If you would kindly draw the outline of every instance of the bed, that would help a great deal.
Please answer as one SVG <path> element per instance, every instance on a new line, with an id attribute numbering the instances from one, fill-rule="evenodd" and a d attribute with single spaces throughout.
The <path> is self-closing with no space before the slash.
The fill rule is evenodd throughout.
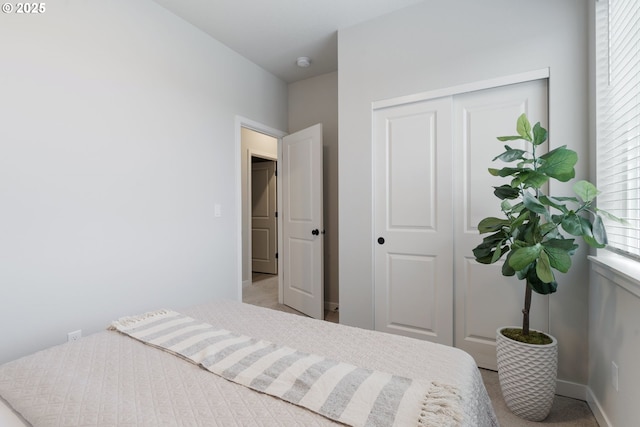
<path id="1" fill-rule="evenodd" d="M 85 337 L 75 342 L 62 344 L 7 363 L 0 366 L 0 425 L 73 426 L 320 426 L 343 424 L 311 410 L 219 376 L 188 360 L 117 331 L 106 330 Z M 373 372 L 409 379 L 417 384 L 437 384 L 452 390 L 455 398 L 447 409 L 452 416 L 443 424 L 478 427 L 499 425 L 474 360 L 461 350 L 419 340 L 326 322 L 228 300 L 217 300 L 179 311 L 181 315 L 241 335 L 293 349 L 306 354 Z M 417 421 L 414 425 L 427 425 Z"/>

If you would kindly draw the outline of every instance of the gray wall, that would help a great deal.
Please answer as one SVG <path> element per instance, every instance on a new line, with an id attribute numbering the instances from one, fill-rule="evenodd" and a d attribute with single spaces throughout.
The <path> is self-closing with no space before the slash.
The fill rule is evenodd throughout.
<path id="1" fill-rule="evenodd" d="M 46 13 L 39 15 L 0 14 L 0 79 L 3 83 L 0 103 L 0 322 L 8 326 L 0 336 L 0 363 L 66 340 L 66 332 L 82 328 L 85 334 L 104 329 L 111 319 L 165 306 L 178 308 L 216 297 L 238 298 L 240 213 L 237 209 L 238 163 L 235 157 L 235 118 L 237 114 L 278 129 L 287 128 L 287 88 L 286 84 L 149 0 L 94 2 L 70 0 L 48 4 Z M 214 219 L 214 204 L 220 204 L 223 216 Z"/>
<path id="2" fill-rule="evenodd" d="M 480 2 L 474 0 L 434 1 L 425 2 L 339 32 L 339 155 L 340 287 L 341 323 L 367 328 L 373 328 L 373 279 L 371 105 L 374 101 L 546 68 L 550 68 L 549 123 L 551 147 L 565 144 L 577 151 L 583 160 L 576 169 L 578 178 L 587 178 L 588 163 L 587 3 L 582 0 L 488 0 Z M 584 247 L 575 257 L 572 271 L 560 279 L 559 291 L 551 297 L 550 317 L 551 333 L 558 338 L 560 355 L 559 378 L 581 384 L 587 383 L 587 329 L 588 267 Z M 570 185 L 560 184 L 551 189 L 555 193 L 571 193 Z"/>
<path id="3" fill-rule="evenodd" d="M 325 300 L 327 308 L 332 309 L 338 306 L 339 299 L 338 272 L 339 253 L 338 241 L 338 73 L 334 72 L 293 83 L 289 85 L 289 131 L 292 133 L 318 123 L 323 123 L 324 203 L 325 247 L 324 255 L 325 267 Z"/>

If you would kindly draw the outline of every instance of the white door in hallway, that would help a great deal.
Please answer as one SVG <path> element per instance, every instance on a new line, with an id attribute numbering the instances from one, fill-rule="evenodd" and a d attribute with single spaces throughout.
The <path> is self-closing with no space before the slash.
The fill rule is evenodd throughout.
<path id="1" fill-rule="evenodd" d="M 277 274 L 277 225 L 276 168 L 276 162 L 271 160 L 252 162 L 251 182 L 252 216 L 251 220 L 252 254 L 252 271 L 260 273 Z"/>
<path id="2" fill-rule="evenodd" d="M 375 294 L 375 330 L 404 335 L 449 345 L 453 345 L 453 256 L 451 191 L 452 192 L 451 97 L 374 110 L 374 184 Z"/>
<path id="3" fill-rule="evenodd" d="M 324 319 L 324 285 L 323 244 L 324 239 L 323 216 L 323 180 L 322 125 L 319 124 L 284 137 L 282 141 L 282 154 L 279 178 L 282 184 L 282 190 L 283 264 L 283 303 L 316 319 Z"/>
<path id="4" fill-rule="evenodd" d="M 453 139 L 455 166 L 454 170 L 455 258 L 455 346 L 467 351 L 474 357 L 479 366 L 490 369 L 497 369 L 495 346 L 496 329 L 501 326 L 521 326 L 522 320 L 521 308 L 524 303 L 524 283 L 513 277 L 507 278 L 501 275 L 502 261 L 491 265 L 478 264 L 473 256 L 472 249 L 483 240 L 478 232 L 477 225 L 486 216 L 502 217 L 499 200 L 493 194 L 493 186 L 504 185 L 504 179 L 489 175 L 487 168 L 492 167 L 501 168 L 507 164 L 491 161 L 504 151 L 504 142 L 497 141 L 496 136 L 516 135 L 516 120 L 521 113 L 527 113 L 532 123 L 539 121 L 543 127 L 547 127 L 548 106 L 547 95 L 547 78 L 458 95 L 453 98 Z M 548 332 L 549 298 L 534 293 L 530 327 Z M 509 146 L 524 148 L 520 141 L 509 141 Z M 546 144 L 538 149 L 541 155 L 547 148 Z"/>

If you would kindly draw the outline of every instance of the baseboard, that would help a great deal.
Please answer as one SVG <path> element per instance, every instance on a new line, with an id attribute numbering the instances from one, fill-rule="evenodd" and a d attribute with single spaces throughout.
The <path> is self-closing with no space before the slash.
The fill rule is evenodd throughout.
<path id="1" fill-rule="evenodd" d="M 242 283 L 242 285 L 243 287 L 251 285 L 252 282 L 250 278 L 249 280 L 244 280 Z"/>
<path id="2" fill-rule="evenodd" d="M 587 400 L 587 391 L 588 389 L 586 385 L 564 380 L 558 380 L 556 384 L 556 394 L 558 395 L 572 398 L 585 401 Z"/>
<path id="3" fill-rule="evenodd" d="M 612 427 L 613 425 L 609 420 L 606 415 L 602 407 L 594 394 L 591 389 L 587 387 L 587 396 L 586 400 L 588 405 L 593 413 L 600 427 Z"/>
<path id="4" fill-rule="evenodd" d="M 325 311 L 337 311 L 338 309 L 338 303 L 334 302 L 325 301 L 324 303 L 324 307 Z"/>

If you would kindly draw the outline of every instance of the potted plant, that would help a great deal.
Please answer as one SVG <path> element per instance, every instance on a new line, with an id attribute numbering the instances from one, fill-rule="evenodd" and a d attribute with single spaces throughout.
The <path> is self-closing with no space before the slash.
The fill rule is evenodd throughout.
<path id="1" fill-rule="evenodd" d="M 529 149 L 513 148 L 505 144 L 505 151 L 493 159 L 515 164 L 501 169 L 489 168 L 490 175 L 506 178 L 508 182 L 495 188 L 494 194 L 500 201 L 504 218 L 488 217 L 479 222 L 478 229 L 481 234 L 488 234 L 473 251 L 476 260 L 486 265 L 503 260 L 502 271 L 503 276 L 516 276 L 525 283 L 525 296 L 521 328 L 499 328 L 497 334 L 498 374 L 504 398 L 511 411 L 528 420 L 539 421 L 547 417 L 552 405 L 555 392 L 557 369 L 557 342 L 554 337 L 529 329 L 529 318 L 532 292 L 551 294 L 557 290 L 556 272 L 566 273 L 571 268 L 571 258 L 578 247 L 574 239 L 579 236 L 592 247 L 603 248 L 608 240 L 601 215 L 619 220 L 593 205 L 599 190 L 588 181 L 578 181 L 573 186 L 575 197 L 553 197 L 544 193 L 543 188 L 550 180 L 566 182 L 576 177 L 574 167 L 578 159 L 577 153 L 562 146 L 540 155 L 535 150 L 547 140 L 548 132 L 538 122 L 532 128 L 526 115 L 522 114 L 517 121 L 517 135 L 498 137 L 500 141 L 522 140 Z"/>

